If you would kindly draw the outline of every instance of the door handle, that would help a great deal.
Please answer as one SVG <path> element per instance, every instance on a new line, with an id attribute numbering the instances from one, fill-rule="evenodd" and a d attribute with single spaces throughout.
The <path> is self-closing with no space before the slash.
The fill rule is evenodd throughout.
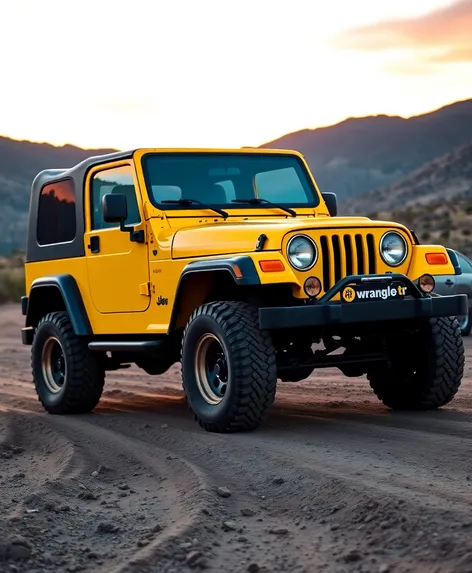
<path id="1" fill-rule="evenodd" d="M 450 286 L 451 286 L 455 283 L 452 280 L 448 279 L 445 281 L 445 285 Z"/>
<path id="2" fill-rule="evenodd" d="M 91 236 L 90 238 L 90 242 L 88 246 L 89 250 L 90 248 L 91 253 L 99 253 L 100 251 L 100 238 L 97 234 L 97 236 Z"/>

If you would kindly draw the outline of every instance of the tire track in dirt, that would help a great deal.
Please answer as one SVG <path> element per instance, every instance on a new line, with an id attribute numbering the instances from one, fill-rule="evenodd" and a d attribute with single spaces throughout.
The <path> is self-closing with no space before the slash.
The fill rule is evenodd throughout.
<path id="1" fill-rule="evenodd" d="M 25 563 L 27 571 L 59 569 L 80 571 L 91 565 L 97 570 L 105 564 L 104 571 L 121 571 L 128 562 L 146 563 L 148 554 L 153 548 L 183 534 L 198 517 L 207 492 L 200 471 L 189 464 L 138 440 L 84 423 L 80 418 L 41 417 L 35 414 L 21 415 L 7 414 L 6 424 L 2 423 L 4 432 L 1 487 L 18 488 L 10 503 L 2 498 L 2 521 L 10 527 L 14 524 L 17 533 L 29 541 L 27 546 L 34 558 L 35 567 Z"/>

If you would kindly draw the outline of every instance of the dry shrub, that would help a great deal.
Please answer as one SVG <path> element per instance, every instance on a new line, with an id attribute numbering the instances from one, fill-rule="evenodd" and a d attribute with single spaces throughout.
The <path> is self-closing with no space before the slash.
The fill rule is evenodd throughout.
<path id="1" fill-rule="evenodd" d="M 25 282 L 24 267 L 15 267 L 13 268 L 0 268 L 0 303 L 15 302 L 19 302 L 22 295 L 25 295 Z"/>

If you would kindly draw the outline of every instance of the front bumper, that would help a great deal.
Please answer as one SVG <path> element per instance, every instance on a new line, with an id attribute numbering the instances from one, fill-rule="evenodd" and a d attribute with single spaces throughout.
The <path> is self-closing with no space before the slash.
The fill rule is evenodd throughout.
<path id="1" fill-rule="evenodd" d="M 357 276 L 346 277 L 336 285 L 318 301 L 301 306 L 277 307 L 267 307 L 259 309 L 259 325 L 261 329 L 267 330 L 361 323 L 372 323 L 377 322 L 464 315 L 468 314 L 468 295 L 432 296 L 423 294 L 409 278 L 404 275 L 392 275 Z M 366 302 L 332 302 L 331 300 L 345 285 L 382 280 L 399 281 L 407 286 L 411 296 L 402 300 L 386 300 Z"/>

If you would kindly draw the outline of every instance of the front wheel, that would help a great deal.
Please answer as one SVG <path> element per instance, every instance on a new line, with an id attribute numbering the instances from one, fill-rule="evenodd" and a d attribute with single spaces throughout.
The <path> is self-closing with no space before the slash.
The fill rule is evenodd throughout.
<path id="1" fill-rule="evenodd" d="M 189 406 L 199 424 L 209 432 L 234 432 L 252 430 L 258 427 L 275 398 L 277 375 L 275 350 L 269 333 L 259 330 L 257 309 L 243 302 L 214 302 L 202 306 L 195 310 L 188 322 L 183 335 L 181 354 L 183 386 Z"/>
<path id="2" fill-rule="evenodd" d="M 395 410 L 426 410 L 438 408 L 450 402 L 460 387 L 464 370 L 464 347 L 460 329 L 457 320 L 451 316 L 442 318 L 434 318 L 424 322 L 418 333 L 411 338 L 406 336 L 402 339 L 401 335 L 396 336 L 395 358 L 391 360 L 390 365 L 377 367 L 369 372 L 367 377 L 374 392 L 385 405 Z"/>
<path id="3" fill-rule="evenodd" d="M 39 400 L 46 411 L 52 414 L 75 414 L 89 412 L 93 410 L 100 400 L 104 384 L 105 372 L 90 351 L 85 342 L 75 335 L 71 322 L 66 312 L 53 312 L 45 316 L 40 320 L 36 330 L 32 346 L 32 370 L 34 383 Z"/>

